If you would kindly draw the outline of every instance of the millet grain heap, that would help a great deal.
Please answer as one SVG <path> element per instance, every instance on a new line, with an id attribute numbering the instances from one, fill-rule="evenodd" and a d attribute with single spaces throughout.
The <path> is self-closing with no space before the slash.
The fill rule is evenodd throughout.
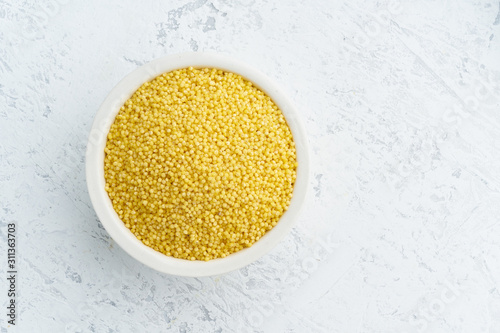
<path id="1" fill-rule="evenodd" d="M 275 226 L 289 205 L 296 176 L 297 161 L 295 147 L 290 130 L 281 112 L 269 97 L 247 80 L 236 74 L 211 68 L 195 69 L 191 67 L 163 74 L 141 86 L 121 108 L 109 132 L 105 149 L 105 171 L 106 189 L 115 210 L 128 229 L 146 245 L 166 255 L 189 260 L 209 260 L 223 257 L 250 246 Z"/>

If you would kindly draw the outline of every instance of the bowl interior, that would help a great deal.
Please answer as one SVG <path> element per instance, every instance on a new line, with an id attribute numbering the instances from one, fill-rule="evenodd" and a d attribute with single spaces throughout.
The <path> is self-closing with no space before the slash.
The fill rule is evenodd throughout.
<path id="1" fill-rule="evenodd" d="M 102 224 L 113 239 L 130 255 L 139 261 L 161 272 L 175 275 L 196 277 L 220 274 L 240 268 L 256 260 L 272 249 L 291 229 L 303 204 L 307 192 L 309 173 L 309 160 L 307 140 L 296 110 L 286 96 L 265 75 L 243 63 L 221 55 L 206 53 L 186 53 L 173 55 L 157 59 L 138 68 L 129 74 L 114 87 L 100 107 L 95 117 L 89 137 L 86 155 L 86 174 L 88 189 L 93 206 Z M 276 226 L 250 247 L 239 251 L 225 257 L 208 261 L 192 261 L 170 257 L 156 251 L 140 242 L 120 219 L 114 210 L 110 199 L 105 190 L 104 165 L 104 150 L 106 143 L 107 134 L 120 108 L 142 84 L 164 73 L 190 66 L 197 68 L 208 67 L 220 69 L 238 74 L 250 81 L 267 94 L 281 110 L 291 130 L 296 147 L 298 167 L 293 193 L 289 208 L 283 215 Z"/>

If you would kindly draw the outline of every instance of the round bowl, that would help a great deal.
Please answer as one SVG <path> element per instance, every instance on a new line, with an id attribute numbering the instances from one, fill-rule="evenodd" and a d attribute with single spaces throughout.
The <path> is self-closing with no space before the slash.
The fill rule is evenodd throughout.
<path id="1" fill-rule="evenodd" d="M 305 200 L 309 175 L 309 159 L 307 139 L 296 110 L 291 102 L 271 80 L 254 68 L 228 57 L 209 53 L 186 53 L 171 55 L 157 59 L 138 68 L 121 80 L 111 91 L 100 107 L 95 117 L 89 137 L 86 155 L 86 177 L 89 194 L 94 208 L 102 224 L 113 239 L 130 255 L 144 264 L 158 271 L 174 275 L 196 277 L 217 275 L 241 268 L 255 261 L 271 250 L 291 229 Z M 225 257 L 208 261 L 191 261 L 167 256 L 143 244 L 123 223 L 113 208 L 112 203 L 105 189 L 104 166 L 104 150 L 109 129 L 120 108 L 142 84 L 153 79 L 163 73 L 191 66 L 197 68 L 208 67 L 220 69 L 238 74 L 250 81 L 267 94 L 282 111 L 290 128 L 296 145 L 297 166 L 297 176 L 290 205 L 276 226 L 250 247 L 239 251 Z"/>

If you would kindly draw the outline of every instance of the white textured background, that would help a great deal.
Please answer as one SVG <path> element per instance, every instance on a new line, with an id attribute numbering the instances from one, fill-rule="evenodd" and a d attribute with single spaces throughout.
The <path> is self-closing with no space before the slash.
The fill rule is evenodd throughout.
<path id="1" fill-rule="evenodd" d="M 18 332 L 492 332 L 500 333 L 500 6 L 496 1 L 307 1 L 254 0 L 140 1 L 0 0 L 0 234 L 6 240 L 7 223 L 17 222 L 19 263 Z M 101 102 L 116 83 L 137 66 L 160 56 L 189 50 L 223 52 L 259 68 L 281 86 L 296 103 L 305 122 L 312 151 L 312 177 L 307 204 L 293 233 L 267 256 L 244 269 L 213 278 L 181 278 L 160 274 L 133 260 L 109 238 L 92 209 L 85 184 L 84 153 L 91 122 Z M 6 255 L 0 254 L 2 309 L 6 307 Z M 6 325 L 5 310 L 0 311 L 1 332 L 15 331 Z M 4 240 L 0 251 L 7 252 Z"/>

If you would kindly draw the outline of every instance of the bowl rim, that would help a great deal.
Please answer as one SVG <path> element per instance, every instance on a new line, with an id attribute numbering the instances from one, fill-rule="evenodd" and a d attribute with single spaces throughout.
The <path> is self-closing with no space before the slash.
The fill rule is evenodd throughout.
<path id="1" fill-rule="evenodd" d="M 99 108 L 95 116 L 88 139 L 86 154 L 86 177 L 88 190 L 92 204 L 100 221 L 113 240 L 132 257 L 157 271 L 173 275 L 195 277 L 219 275 L 241 268 L 257 260 L 274 248 L 292 229 L 304 204 L 308 190 L 309 176 L 309 151 L 307 139 L 301 120 L 293 104 L 275 83 L 258 70 L 242 62 L 225 55 L 215 53 L 189 52 L 169 55 L 156 59 L 137 68 L 123 78 L 109 93 Z M 295 144 L 298 164 L 297 175 L 289 208 L 280 219 L 277 225 L 251 246 L 222 258 L 206 261 L 193 261 L 167 256 L 145 245 L 126 227 L 113 208 L 112 203 L 104 187 L 104 150 L 109 130 L 120 108 L 142 84 L 155 78 L 160 74 L 187 67 L 201 68 L 205 67 L 221 69 L 241 75 L 267 94 L 281 110 L 291 130 Z"/>

